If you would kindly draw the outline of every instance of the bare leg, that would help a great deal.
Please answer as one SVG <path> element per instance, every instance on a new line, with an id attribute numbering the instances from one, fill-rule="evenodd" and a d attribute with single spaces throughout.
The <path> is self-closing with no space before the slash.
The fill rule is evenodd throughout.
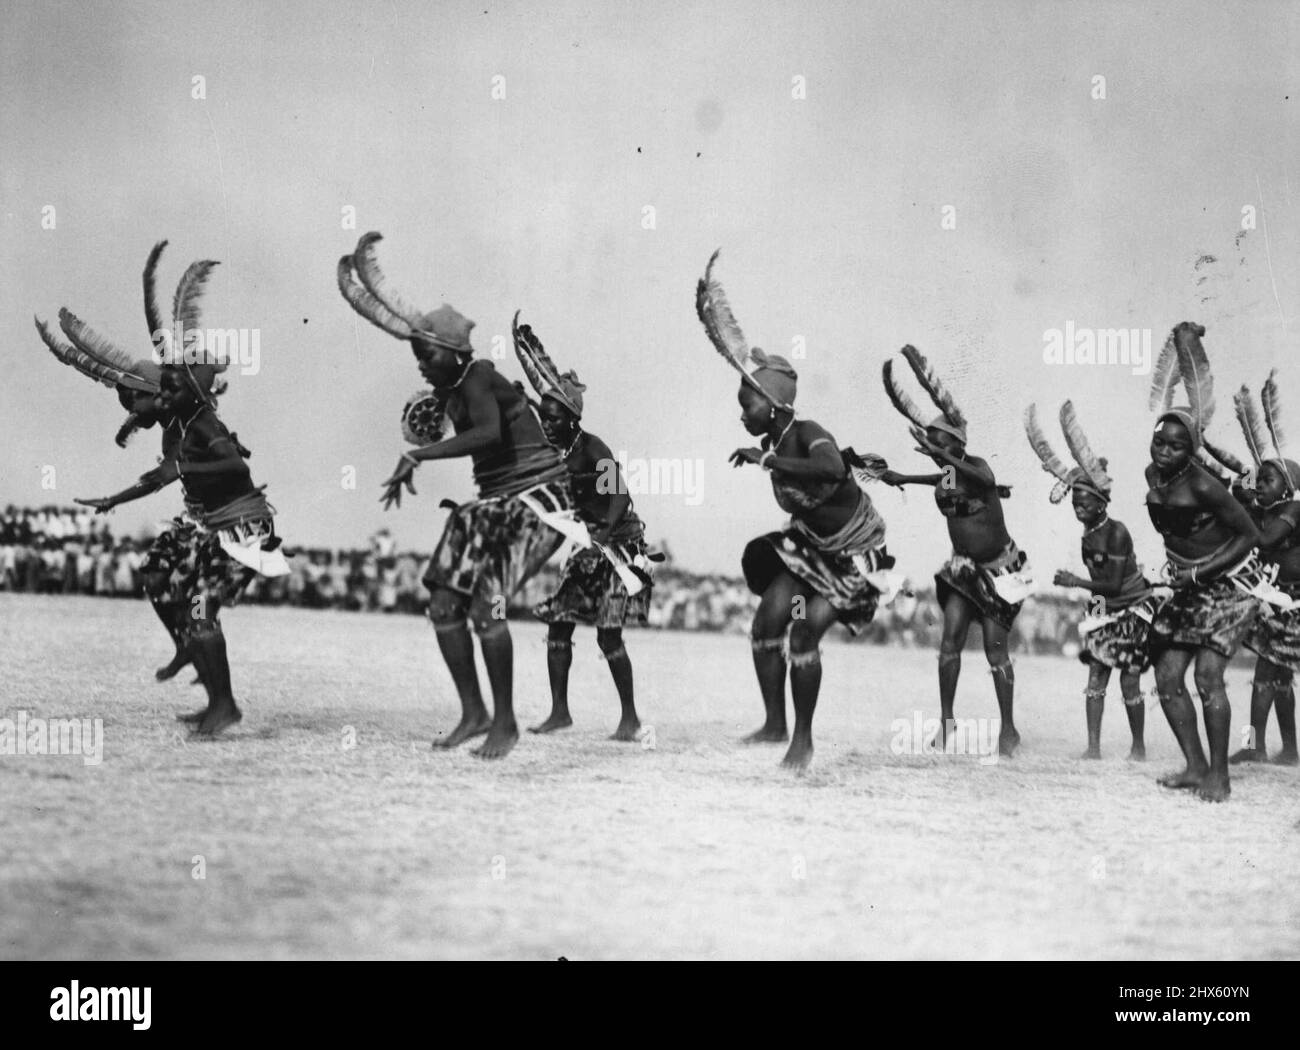
<path id="1" fill-rule="evenodd" d="M 1120 678 L 1120 686 L 1132 738 L 1132 743 L 1128 759 L 1135 761 L 1144 761 L 1146 756 L 1144 736 L 1145 709 L 1140 684 L 1140 674 L 1135 672 L 1122 672 Z"/>
<path id="2" fill-rule="evenodd" d="M 1015 727 L 1013 714 L 1014 670 L 1010 657 L 1006 629 L 986 618 L 983 622 L 984 647 L 994 684 L 1000 714 L 999 755 L 1011 758 L 1020 743 L 1020 735 Z"/>
<path id="3" fill-rule="evenodd" d="M 192 661 L 188 648 L 187 641 L 181 628 L 176 604 L 150 594 L 149 598 L 151 606 L 167 631 L 175 647 L 175 652 L 172 661 L 156 670 L 155 676 L 158 681 L 167 681 Z"/>
<path id="4" fill-rule="evenodd" d="M 790 631 L 790 679 L 795 721 L 789 748 L 782 762 L 784 767 L 798 771 L 806 769 L 813 756 L 812 723 L 818 698 L 822 676 L 820 640 L 836 619 L 833 607 L 821 596 L 809 593 L 806 597 L 805 618 L 795 618 Z"/>
<path id="5" fill-rule="evenodd" d="M 1199 787 L 1209 768 L 1198 732 L 1195 712 L 1185 685 L 1185 676 L 1192 659 L 1192 652 L 1170 647 L 1160 653 L 1155 666 L 1158 693 L 1162 708 L 1184 756 L 1185 768 L 1181 773 L 1169 774 L 1157 780 L 1162 786 L 1180 789 L 1193 789 Z"/>
<path id="6" fill-rule="evenodd" d="M 1278 669 L 1283 671 L 1275 691 L 1275 706 L 1282 743 L 1282 749 L 1273 760 L 1274 764 L 1294 766 L 1300 763 L 1300 755 L 1297 751 L 1297 742 L 1295 712 L 1294 675 L 1289 669 Z"/>
<path id="7" fill-rule="evenodd" d="M 1266 732 L 1268 717 L 1274 702 L 1275 692 L 1273 684 L 1276 678 L 1275 672 L 1281 670 L 1262 657 L 1257 657 L 1252 684 L 1250 715 L 1251 734 L 1248 745 L 1233 753 L 1229 760 L 1230 764 L 1235 764 L 1267 761 Z"/>
<path id="8" fill-rule="evenodd" d="M 949 731 L 953 724 L 955 696 L 960 673 L 962 652 L 965 646 L 970 626 L 976 612 L 975 607 L 959 594 L 951 593 L 943 608 L 944 620 L 939 654 L 938 671 L 941 711 L 940 728 L 935 742 L 942 748 L 946 746 Z"/>
<path id="9" fill-rule="evenodd" d="M 552 709 L 545 721 L 529 729 L 530 733 L 544 734 L 571 726 L 572 720 L 568 706 L 568 682 L 572 659 L 572 650 L 575 625 L 571 623 L 552 623 L 548 628 L 547 651 L 547 664 L 552 703 Z"/>
<path id="10" fill-rule="evenodd" d="M 477 756 L 486 759 L 497 759 L 506 756 L 518 741 L 519 733 L 513 710 L 513 644 L 506 621 L 485 616 L 483 609 L 475 609 L 473 615 L 475 626 L 494 699 L 493 719 L 486 740 L 471 752 Z"/>
<path id="11" fill-rule="evenodd" d="M 1229 659 L 1208 649 L 1200 649 L 1196 655 L 1194 678 L 1202 706 L 1210 757 L 1210 767 L 1197 791 L 1198 798 L 1216 802 L 1226 801 L 1230 793 L 1228 762 L 1231 710 L 1224 683 L 1224 673 Z"/>
<path id="12" fill-rule="evenodd" d="M 436 748 L 455 748 L 465 741 L 488 731 L 491 721 L 482 697 L 474 661 L 473 641 L 465 619 L 465 599 L 454 591 L 439 589 L 432 593 L 429 609 L 429 616 L 434 626 L 439 647 L 457 690 L 462 709 L 461 720 L 451 733 L 434 744 Z"/>
<path id="13" fill-rule="evenodd" d="M 753 659 L 765 710 L 765 721 L 761 728 L 744 738 L 745 743 L 781 742 L 788 739 L 785 706 L 785 687 L 787 664 L 783 651 L 785 633 L 792 616 L 794 599 L 798 591 L 798 581 L 788 573 L 782 572 L 774 578 L 761 598 L 751 631 Z"/>
<path id="14" fill-rule="evenodd" d="M 1085 759 L 1101 759 L 1100 736 L 1106 691 L 1111 673 L 1111 668 L 1098 662 L 1089 663 L 1089 679 L 1085 694 L 1085 708 L 1088 742 L 1087 749 L 1081 757 Z"/>
<path id="15" fill-rule="evenodd" d="M 597 632 L 597 643 L 608 665 L 618 693 L 621 707 L 620 721 L 611 739 L 624 742 L 636 741 L 641 724 L 635 709 L 634 700 L 632 666 L 623 641 L 621 628 L 599 628 Z"/>
<path id="16" fill-rule="evenodd" d="M 196 652 L 200 652 L 204 670 L 204 683 L 209 699 L 208 708 L 195 730 L 198 734 L 211 736 L 242 720 L 242 713 L 237 706 L 232 691 L 226 644 L 213 602 L 208 616 L 191 633 L 191 644 Z"/>

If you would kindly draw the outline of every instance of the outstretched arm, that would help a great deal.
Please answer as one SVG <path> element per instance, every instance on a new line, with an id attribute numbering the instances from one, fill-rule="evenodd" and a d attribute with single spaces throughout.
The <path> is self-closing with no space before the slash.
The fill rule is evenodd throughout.
<path id="1" fill-rule="evenodd" d="M 75 498 L 73 502 L 93 508 L 99 512 L 106 512 L 123 503 L 130 502 L 151 495 L 179 478 L 175 459 L 166 459 L 157 467 L 141 476 L 137 483 L 119 492 L 107 497 L 93 498 Z"/>

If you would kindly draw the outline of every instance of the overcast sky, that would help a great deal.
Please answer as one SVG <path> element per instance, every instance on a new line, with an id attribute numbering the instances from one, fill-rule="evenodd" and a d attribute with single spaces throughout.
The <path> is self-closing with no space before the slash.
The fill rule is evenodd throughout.
<path id="1" fill-rule="evenodd" d="M 1148 561 L 1160 548 L 1143 512 L 1147 378 L 1125 366 L 1045 365 L 1046 329 L 1150 328 L 1154 350 L 1181 319 L 1205 323 L 1222 406 L 1213 430 L 1234 445 L 1229 391 L 1244 380 L 1257 387 L 1273 364 L 1300 414 L 1297 365 L 1300 6 L 1293 3 L 639 3 L 4 3 L 0 50 L 0 339 L 8 379 L 0 385 L 1 503 L 37 504 L 117 491 L 155 462 L 156 431 L 121 451 L 111 441 L 123 414 L 111 392 L 58 365 L 41 347 L 30 321 L 66 306 L 122 344 L 147 353 L 139 277 L 151 244 L 165 237 L 164 286 L 193 258 L 221 259 L 204 314 L 210 325 L 261 330 L 261 371 L 232 377 L 221 415 L 249 447 L 289 543 L 353 546 L 387 523 L 404 546 L 431 549 L 444 519 L 437 500 L 472 494 L 467 460 L 420 468 L 417 499 L 383 515 L 378 488 L 403 449 L 398 410 L 421 384 L 408 348 L 357 318 L 335 291 L 335 263 L 367 229 L 382 231 L 381 259 L 394 288 L 426 310 L 448 301 L 477 322 L 473 341 L 486 356 L 518 307 L 559 362 L 588 384 L 586 427 L 629 456 L 703 460 L 702 498 L 692 507 L 685 494 L 636 497 L 651 538 L 667 540 L 683 566 L 734 574 L 746 539 L 781 524 L 766 474 L 727 466 L 728 452 L 750 442 L 740 426 L 734 377 L 711 349 L 694 314 L 694 286 L 714 248 L 724 249 L 718 271 L 749 339 L 773 353 L 803 346 L 799 408 L 849 446 L 879 452 L 904 471 L 926 469 L 880 389 L 880 363 L 909 341 L 931 357 L 970 418 L 971 447 L 1014 487 L 1007 522 L 1045 580 L 1061 565 L 1078 565 L 1078 527 L 1067 508 L 1047 504 L 1049 484 L 1022 435 L 1021 412 L 1034 399 L 1050 423 L 1068 395 L 1118 480 L 1113 515 L 1129 522 Z M 928 491 L 878 494 L 901 567 L 927 577 L 949 546 Z M 133 530 L 178 512 L 178 488 L 115 512 L 113 526 Z M 54 466 L 57 489 L 42 489 L 43 467 Z M 344 207 L 356 208 L 356 229 L 342 227 Z M 519 378 L 512 354 L 497 367 Z"/>

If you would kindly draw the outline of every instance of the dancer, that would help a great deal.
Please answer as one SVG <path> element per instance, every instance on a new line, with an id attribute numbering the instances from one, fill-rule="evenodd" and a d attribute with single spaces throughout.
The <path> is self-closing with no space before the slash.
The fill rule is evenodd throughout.
<path id="1" fill-rule="evenodd" d="M 1159 783 L 1169 788 L 1194 789 L 1201 799 L 1219 802 L 1229 798 L 1228 752 L 1231 712 L 1224 684 L 1224 670 L 1256 618 L 1259 600 L 1251 591 L 1260 574 L 1255 550 L 1260 536 L 1247 511 L 1197 459 L 1204 430 L 1213 416 L 1213 379 L 1202 343 L 1205 328 L 1184 321 L 1173 330 L 1172 349 L 1177 366 L 1157 360 L 1150 404 L 1163 405 L 1180 377 L 1186 389 L 1190 405 L 1163 410 L 1158 415 L 1150 446 L 1151 463 L 1146 469 L 1148 513 L 1164 540 L 1168 562 L 1164 574 L 1174 593 L 1153 618 L 1150 639 L 1160 702 L 1184 756 L 1185 770 L 1161 778 Z M 1196 687 L 1201 700 L 1210 754 L 1207 762 L 1184 677 L 1194 661 Z"/>
<path id="2" fill-rule="evenodd" d="M 118 352 L 69 311 L 60 311 L 60 326 L 72 345 L 60 342 L 44 322 L 37 319 L 36 326 L 43 342 L 56 358 L 94 380 L 114 388 L 128 415 L 115 437 L 116 444 L 124 448 L 135 430 L 152 428 L 158 421 L 157 399 L 161 374 L 158 338 L 162 323 L 156 301 L 155 278 L 158 262 L 167 241 L 155 245 L 148 258 L 143 277 L 145 310 L 153 352 L 151 358 L 132 359 L 127 355 L 115 356 Z M 144 572 L 143 578 L 146 597 L 173 642 L 174 654 L 170 662 L 156 670 L 155 676 L 158 681 L 168 680 L 191 662 L 182 634 L 187 609 L 175 607 L 167 598 L 167 581 L 164 573 Z M 167 541 L 160 536 L 154 544 Z"/>
<path id="3" fill-rule="evenodd" d="M 967 452 L 967 427 L 965 417 L 924 357 L 914 348 L 906 345 L 901 352 L 940 414 L 926 423 L 915 403 L 894 379 L 891 360 L 883 365 L 884 386 L 893 406 L 907 419 L 918 450 L 940 467 L 940 474 L 906 475 L 887 470 L 881 479 L 891 485 L 923 484 L 934 487 L 937 506 L 946 520 L 954 554 L 936 575 L 936 595 L 945 615 L 939 657 L 940 741 L 944 746 L 953 727 L 953 710 L 963 651 L 971 623 L 978 618 L 982 627 L 985 654 L 991 672 L 1000 713 L 999 754 L 1010 757 L 1021 741 L 1013 719 L 1014 671 L 1008 648 L 1008 634 L 1033 583 L 1026 554 L 1018 548 L 1006 529 L 1001 501 L 1010 494 L 1009 488 L 999 485 L 988 462 Z"/>
<path id="4" fill-rule="evenodd" d="M 813 756 L 812 723 L 822 677 L 820 639 L 837 620 L 854 634 L 872 620 L 879 605 L 892 597 L 897 585 L 888 571 L 895 564 L 885 547 L 885 523 L 856 478 L 879 475 L 885 464 L 876 457 L 858 459 L 860 473 L 851 469 L 855 456 L 841 452 L 832 436 L 815 421 L 795 419 L 796 372 L 786 359 L 748 346 L 713 271 L 718 252 L 714 253 L 697 288 L 697 313 L 717 351 L 742 375 L 738 397 L 745 431 L 762 439 L 759 447 L 739 448 L 729 457 L 734 466 L 755 463 L 771 473 L 775 501 L 792 516 L 786 529 L 752 539 L 743 553 L 742 568 L 750 590 L 761 597 L 751 633 L 754 664 L 766 712 L 764 726 L 746 738 L 747 743 L 786 741 L 785 684 L 788 671 L 796 724 L 782 765 L 797 771 L 805 769 Z"/>
<path id="5" fill-rule="evenodd" d="M 418 448 L 404 453 L 384 485 L 383 507 L 400 506 L 403 487 L 414 495 L 413 474 L 421 462 L 471 456 L 479 498 L 453 509 L 423 579 L 431 594 L 428 612 L 444 659 L 458 691 L 463 714 L 457 726 L 435 746 L 449 749 L 486 732 L 486 740 L 473 754 L 490 759 L 505 757 L 519 739 L 513 704 L 513 647 L 505 616 L 508 599 L 550 558 L 564 541 L 560 530 L 575 525 L 566 467 L 533 416 L 522 393 L 487 361 L 474 359 L 469 334 L 475 324 L 447 305 L 422 315 L 388 290 L 374 252 L 381 235 L 373 232 L 362 236 L 353 255 L 341 258 L 337 275 L 341 294 L 361 316 L 394 337 L 410 343 L 423 378 L 433 387 L 419 415 L 424 421 Z M 467 618 L 478 635 L 494 700 L 494 713 L 489 716 L 481 694 Z M 442 436 L 448 418 L 455 436 Z"/>
<path id="6" fill-rule="evenodd" d="M 164 423 L 162 462 L 134 485 L 112 496 L 75 501 L 102 512 L 150 494 L 182 479 L 187 512 L 156 540 L 145 562 L 145 572 L 166 581 L 159 600 L 175 612 L 180 646 L 194 663 L 208 697 L 205 709 L 179 718 L 202 735 L 215 735 L 243 718 L 232 691 L 225 639 L 219 617 L 221 608 L 235 604 L 255 575 L 276 576 L 289 573 L 272 520 L 274 511 L 266 501 L 263 487 L 255 486 L 244 460 L 249 454 L 216 415 L 214 388 L 225 363 L 209 359 L 190 362 L 193 347 L 165 346 L 156 402 L 158 418 Z M 182 278 L 174 298 L 173 324 L 178 331 L 200 331 L 199 300 L 215 261 L 194 262 Z M 64 332 L 79 331 L 78 347 L 100 347 L 105 356 L 122 352 L 72 318 Z M 147 294 L 153 332 L 163 330 L 155 322 L 157 309 Z"/>
<path id="7" fill-rule="evenodd" d="M 1030 444 L 1042 462 L 1043 468 L 1058 480 L 1049 497 L 1056 504 L 1070 494 L 1075 515 L 1083 527 L 1081 551 L 1088 579 L 1062 569 L 1054 575 L 1055 585 L 1089 590 L 1102 607 L 1083 619 L 1080 629 L 1082 648 L 1080 659 L 1090 668 L 1084 695 L 1088 744 L 1083 759 L 1100 759 L 1100 734 L 1105 696 L 1113 668 L 1120 671 L 1120 688 L 1132 738 L 1130 760 L 1145 760 L 1143 700 L 1139 676 L 1151 665 L 1146 641 L 1156 600 L 1137 563 L 1132 540 L 1126 525 L 1107 515 L 1113 484 L 1107 472 L 1108 460 L 1094 455 L 1069 400 L 1060 409 L 1060 423 L 1076 466 L 1069 467 L 1054 451 L 1038 423 L 1034 404 L 1026 410 L 1025 425 Z"/>
<path id="8" fill-rule="evenodd" d="M 548 625 L 547 662 L 552 704 L 550 715 L 529 732 L 544 734 L 573 725 L 568 703 L 568 684 L 575 628 L 579 624 L 595 627 L 597 644 L 613 676 L 621 707 L 621 718 L 611 740 L 628 742 L 636 740 L 641 724 L 635 708 L 632 665 L 623 640 L 624 624 L 647 624 L 651 592 L 651 557 L 644 540 L 644 525 L 636 514 L 612 452 L 600 438 L 581 428 L 584 386 L 572 370 L 561 375 L 529 325 L 519 325 L 517 312 L 512 326 L 515 352 L 540 401 L 536 408 L 545 437 L 561 454 L 571 483 L 578 521 L 590 538 L 580 531 L 574 535 L 579 545 L 565 563 L 555 592 L 535 607 L 534 614 Z"/>
<path id="9" fill-rule="evenodd" d="M 1278 595 L 1267 599 L 1243 644 L 1257 654 L 1252 686 L 1250 745 L 1231 755 L 1229 764 L 1268 761 L 1265 738 L 1269 712 L 1275 705 L 1283 749 L 1271 760 L 1280 765 L 1298 765 L 1295 717 L 1294 672 L 1300 668 L 1300 528 L 1300 493 L 1300 465 L 1285 456 L 1285 440 L 1281 424 L 1280 395 L 1274 370 L 1261 389 L 1262 413 L 1244 384 L 1234 397 L 1234 405 L 1254 465 L 1244 489 L 1250 493 L 1249 509 L 1260 533 L 1260 559 L 1274 572 Z M 1246 470 L 1240 462 L 1229 458 L 1223 464 L 1239 475 Z M 1224 454 L 1216 449 L 1215 456 L 1223 460 Z"/>

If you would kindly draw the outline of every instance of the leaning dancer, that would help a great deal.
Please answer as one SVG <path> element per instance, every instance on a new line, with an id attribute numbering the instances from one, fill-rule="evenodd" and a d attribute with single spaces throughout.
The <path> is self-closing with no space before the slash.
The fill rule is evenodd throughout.
<path id="1" fill-rule="evenodd" d="M 992 674 L 1000 714 L 999 753 L 1011 757 L 1021 740 L 1013 720 L 1014 671 L 1008 648 L 1008 634 L 1032 583 L 1025 553 L 1019 549 L 1006 530 L 1001 501 L 1010 491 L 997 483 L 989 463 L 968 453 L 966 419 L 922 354 L 908 345 L 901 352 L 940 413 L 926 424 L 917 406 L 893 378 L 891 360 L 883 365 L 884 386 L 895 408 L 908 419 L 917 450 L 932 459 L 942 472 L 928 475 L 904 475 L 888 470 L 881 479 L 892 485 L 920 484 L 933 486 L 937 505 L 947 524 L 954 554 L 936 575 L 936 595 L 945 615 L 939 658 L 939 683 L 941 710 L 940 744 L 946 745 L 953 721 L 953 709 L 963 650 L 971 623 L 977 618 L 982 624 L 985 654 Z"/>
<path id="2" fill-rule="evenodd" d="M 584 386 L 572 370 L 561 375 L 529 325 L 519 325 L 517 313 L 513 325 L 514 350 L 540 401 L 537 410 L 543 432 L 550 443 L 561 452 L 573 491 L 578 521 L 590 538 L 577 534 L 580 545 L 564 565 L 556 591 L 533 610 L 548 625 L 547 662 L 553 708 L 546 720 L 529 732 L 547 733 L 573 725 L 568 704 L 568 683 L 575 627 L 579 624 L 595 627 L 597 644 L 611 672 L 621 705 L 621 718 L 611 740 L 634 742 L 641 724 L 635 710 L 632 666 L 623 639 L 624 624 L 647 624 L 651 592 L 651 558 L 644 541 L 644 525 L 636 514 L 611 449 L 598 437 L 581 428 Z"/>
<path id="3" fill-rule="evenodd" d="M 161 374 L 158 338 L 163 322 L 156 298 L 155 276 L 158 262 L 167 241 L 161 241 L 153 248 L 147 262 L 143 278 L 145 311 L 151 342 L 151 358 L 133 360 L 124 353 L 119 358 L 117 349 L 66 309 L 60 311 L 60 326 L 72 345 L 61 343 L 43 322 L 37 320 L 37 328 L 44 343 L 58 359 L 93 379 L 115 388 L 119 401 L 129 414 L 114 439 L 123 448 L 136 429 L 151 429 L 158 420 L 157 399 Z M 168 680 L 191 662 L 182 632 L 187 611 L 168 600 L 166 573 L 144 571 L 143 576 L 146 597 L 173 642 L 174 654 L 170 662 L 156 670 L 155 676 L 158 681 Z M 154 542 L 151 554 L 171 539 L 165 530 Z"/>
<path id="4" fill-rule="evenodd" d="M 792 516 L 786 529 L 753 539 L 745 549 L 741 565 L 750 590 L 761 597 L 751 633 L 754 664 L 766 712 L 764 726 L 746 738 L 747 743 L 786 741 L 785 683 L 788 670 L 796 722 L 782 765 L 795 770 L 805 770 L 813 756 L 812 723 L 822 678 L 820 640 L 837 620 L 854 634 L 873 619 L 883 592 L 893 592 L 889 571 L 895 562 L 885 549 L 885 525 L 832 436 L 816 422 L 794 418 L 797 374 L 786 359 L 749 347 L 712 272 L 716 251 L 697 290 L 697 312 L 713 345 L 742 376 L 738 398 L 746 431 L 761 440 L 761 446 L 737 449 L 730 458 L 733 465 L 755 464 L 770 472 L 776 502 Z"/>
<path id="5" fill-rule="evenodd" d="M 469 336 L 474 323 L 447 305 L 422 315 L 388 290 L 374 253 L 381 234 L 371 232 L 361 238 L 353 255 L 341 258 L 337 273 L 341 293 L 360 315 L 394 337 L 410 343 L 423 378 L 433 387 L 425 445 L 404 453 L 392 475 L 384 483 L 383 507 L 399 506 L 403 487 L 414 495 L 414 468 L 426 461 L 471 456 L 479 498 L 453 509 L 423 579 L 431 595 L 428 613 L 461 702 L 462 716 L 458 725 L 435 746 L 449 749 L 486 732 L 487 739 L 473 754 L 492 759 L 507 755 L 519 738 L 513 707 L 513 647 L 505 616 L 507 600 L 556 552 L 564 540 L 557 529 L 573 525 L 570 490 L 565 465 L 547 440 L 521 392 L 487 361 L 473 359 Z M 467 617 L 478 635 L 494 700 L 494 714 L 489 716 L 480 689 Z M 441 436 L 446 418 L 454 425 L 454 437 Z"/>
<path id="6" fill-rule="evenodd" d="M 1145 759 L 1143 700 L 1139 675 L 1151 665 L 1146 641 L 1156 600 L 1137 563 L 1132 539 L 1125 525 L 1107 514 L 1113 482 L 1107 473 L 1107 460 L 1093 454 L 1069 400 L 1060 409 L 1060 423 L 1076 466 L 1068 467 L 1052 448 L 1038 423 L 1034 404 L 1025 411 L 1026 433 L 1045 470 L 1058 480 L 1049 497 L 1056 504 L 1070 494 L 1075 515 L 1084 528 L 1081 549 L 1088 579 L 1061 569 L 1053 579 L 1057 586 L 1086 589 L 1102 601 L 1100 615 L 1086 616 L 1080 627 L 1082 650 L 1079 658 L 1090 668 L 1084 695 L 1088 743 L 1083 759 L 1100 759 L 1100 734 L 1105 696 L 1113 668 L 1120 671 L 1120 687 L 1132 737 L 1130 760 Z"/>
<path id="7" fill-rule="evenodd" d="M 1298 765 L 1293 673 L 1300 668 L 1300 483 L 1300 465 L 1285 456 L 1285 441 L 1280 420 L 1280 396 L 1274 373 L 1269 375 L 1261 393 L 1262 413 L 1244 384 L 1233 400 L 1254 463 L 1253 480 L 1244 487 L 1251 493 L 1249 509 L 1261 536 L 1259 555 L 1275 576 L 1277 594 L 1266 596 L 1266 604 L 1242 643 L 1257 654 L 1251 701 L 1251 743 L 1230 757 L 1229 764 L 1269 761 L 1265 741 L 1269 710 L 1275 706 L 1283 749 L 1271 760 L 1278 765 Z M 1235 474 L 1246 470 L 1240 463 L 1229 460 L 1224 462 Z M 1224 454 L 1215 450 L 1216 459 Z"/>
<path id="8" fill-rule="evenodd" d="M 1159 779 L 1162 786 L 1194 790 L 1204 801 L 1224 801 L 1229 797 L 1228 752 L 1231 712 L 1224 684 L 1224 670 L 1254 622 L 1260 601 L 1250 590 L 1258 582 L 1259 566 L 1254 551 L 1260 536 L 1248 513 L 1215 476 L 1197 461 L 1204 429 L 1213 414 L 1213 382 L 1207 357 L 1199 339 L 1206 329 L 1184 321 L 1172 332 L 1178 370 L 1169 387 L 1181 376 L 1190 406 L 1165 410 L 1158 416 L 1150 445 L 1151 463 L 1146 469 L 1147 507 L 1153 524 L 1163 537 L 1168 561 L 1164 575 L 1175 592 L 1154 617 L 1150 637 L 1160 702 L 1186 760 L 1185 770 Z M 1206 760 L 1184 676 L 1194 660 L 1196 685 L 1202 704 L 1210 757 Z M 1168 399 L 1153 387 L 1152 404 Z M 1164 371 L 1159 360 L 1154 371 L 1158 381 Z"/>
<path id="9" fill-rule="evenodd" d="M 255 575 L 277 576 L 289 573 L 272 520 L 274 512 L 264 497 L 264 487 L 255 486 L 245 461 L 247 453 L 216 414 L 214 386 L 224 363 L 207 361 L 189 363 L 185 348 L 167 347 L 157 400 L 159 418 L 164 422 L 162 462 L 131 487 L 109 497 L 76 501 L 100 511 L 149 495 L 178 480 L 183 480 L 187 512 L 152 550 L 145 569 L 166 575 L 165 600 L 185 614 L 178 618 L 182 641 L 208 694 L 207 707 L 180 719 L 193 725 L 197 734 L 214 735 L 243 719 L 233 695 L 226 645 L 219 617 L 221 608 L 235 604 Z M 201 329 L 198 307 L 204 284 L 216 262 L 204 261 L 193 264 L 182 279 L 175 298 L 174 321 L 183 332 Z"/>

